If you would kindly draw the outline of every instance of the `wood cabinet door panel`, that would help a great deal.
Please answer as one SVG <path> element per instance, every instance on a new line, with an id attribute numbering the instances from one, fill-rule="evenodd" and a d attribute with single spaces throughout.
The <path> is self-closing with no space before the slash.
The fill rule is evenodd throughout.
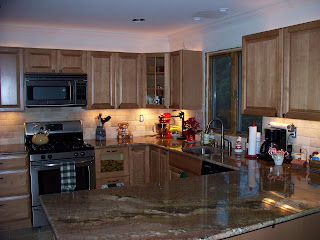
<path id="1" fill-rule="evenodd" d="M 161 173 L 160 166 L 161 168 L 160 161 L 160 150 L 159 148 L 150 146 L 149 158 L 150 178 L 150 182 L 160 182 L 161 177 Z"/>
<path id="2" fill-rule="evenodd" d="M 24 196 L 22 197 L 9 199 L 7 198 L 0 199 L 0 221 L 1 223 L 6 222 L 17 220 L 28 219 L 26 218 L 31 218 L 31 213 L 30 209 L 31 205 L 29 196 Z"/>
<path id="3" fill-rule="evenodd" d="M 129 155 L 130 163 L 130 184 L 133 185 L 140 184 L 144 184 L 149 182 L 149 151 L 148 146 L 132 146 L 134 147 L 130 147 Z"/>
<path id="4" fill-rule="evenodd" d="M 10 171 L 10 173 L 6 172 L 0 173 L 0 197 L 10 196 L 21 195 L 28 195 L 30 194 L 29 185 L 29 174 L 28 169 L 24 169 L 26 170 Z"/>
<path id="5" fill-rule="evenodd" d="M 64 73 L 86 73 L 86 72 L 87 62 L 86 64 L 87 58 L 86 53 L 85 51 L 71 50 L 57 50 L 57 66 L 56 71 Z"/>
<path id="6" fill-rule="evenodd" d="M 22 62 L 23 57 L 22 50 L 14 48 L 0 48 L 0 111 L 14 111 L 23 110 L 24 106 L 23 101 L 23 60 Z"/>
<path id="7" fill-rule="evenodd" d="M 164 150 L 160 149 L 160 168 L 161 170 L 160 174 L 160 178 L 162 182 L 165 181 L 170 180 L 170 173 L 169 164 L 169 160 L 168 156 L 169 154 L 167 150 Z"/>
<path id="8" fill-rule="evenodd" d="M 24 52 L 25 60 L 24 58 L 25 64 L 25 72 L 37 73 L 41 73 L 58 72 L 55 68 L 57 63 L 56 62 L 56 50 L 44 49 L 25 49 Z"/>
<path id="9" fill-rule="evenodd" d="M 19 155 L 6 155 L 0 156 L 0 170 L 7 170 L 24 169 L 28 169 L 28 155 L 23 154 Z"/>
<path id="10" fill-rule="evenodd" d="M 96 179 L 124 176 L 129 175 L 129 166 L 128 151 L 128 147 L 121 147 L 117 148 L 106 148 L 96 149 L 95 152 L 95 161 L 96 175 Z"/>
<path id="11" fill-rule="evenodd" d="M 170 104 L 169 108 L 181 108 L 182 104 L 182 56 L 181 51 L 177 51 L 170 54 Z"/>
<path id="12" fill-rule="evenodd" d="M 201 174 L 202 161 L 196 158 L 189 157 L 183 154 L 176 153 L 174 152 L 170 152 L 169 155 L 169 165 L 176 168 L 180 169 L 185 172 L 192 174 L 190 175 L 200 176 Z"/>
<path id="13" fill-rule="evenodd" d="M 272 116 L 279 115 L 281 110 L 281 93 L 282 71 L 282 29 L 278 29 L 272 31 L 260 33 L 243 37 L 242 72 L 242 114 L 265 116 Z"/>
<path id="14" fill-rule="evenodd" d="M 88 58 L 87 61 L 88 65 L 87 70 L 88 68 L 88 109 L 108 109 L 113 108 L 114 104 L 114 53 L 92 52 L 87 53 Z"/>
<path id="15" fill-rule="evenodd" d="M 116 75 L 115 79 L 116 83 L 116 98 L 117 102 L 116 104 L 118 108 L 136 108 L 140 107 L 142 90 L 142 81 L 141 54 L 136 54 L 123 53 L 117 54 L 116 67 Z"/>
<path id="16" fill-rule="evenodd" d="M 286 115 L 286 117 L 310 120 L 320 120 L 320 97 L 319 93 L 320 89 L 320 27 L 320 21 L 316 21 L 308 23 L 290 27 L 284 29 L 284 89 L 283 93 L 284 97 L 284 107 L 283 111 Z"/>

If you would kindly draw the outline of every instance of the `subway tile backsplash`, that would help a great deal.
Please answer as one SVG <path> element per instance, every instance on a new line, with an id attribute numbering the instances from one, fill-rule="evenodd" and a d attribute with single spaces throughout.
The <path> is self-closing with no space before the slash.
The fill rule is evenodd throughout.
<path id="1" fill-rule="evenodd" d="M 107 138 L 115 138 L 117 135 L 118 122 L 129 122 L 129 129 L 135 138 L 135 136 L 143 136 L 157 134 L 152 131 L 152 127 L 158 120 L 159 113 L 169 112 L 176 116 L 178 112 L 174 112 L 173 110 L 157 109 L 119 109 L 97 110 L 86 110 L 79 107 L 56 107 L 54 108 L 26 108 L 24 112 L 0 112 L 0 145 L 13 144 L 19 144 L 24 143 L 24 122 L 48 121 L 61 120 L 83 120 L 84 136 L 84 140 L 95 139 L 95 133 L 97 122 L 97 117 L 101 112 L 103 117 L 111 116 L 111 120 L 104 124 Z M 185 117 L 186 121 L 190 117 L 195 117 L 202 127 L 203 123 L 203 112 L 200 110 L 183 110 L 185 113 Z M 181 122 L 179 118 L 173 118 L 171 121 L 171 125 L 177 125 L 181 126 Z M 144 121 L 139 123 L 139 116 L 144 115 Z"/>

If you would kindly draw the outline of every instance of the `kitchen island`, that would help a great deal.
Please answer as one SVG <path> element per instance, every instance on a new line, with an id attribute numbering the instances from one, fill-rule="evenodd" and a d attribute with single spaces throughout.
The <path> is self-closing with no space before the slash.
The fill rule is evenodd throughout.
<path id="1" fill-rule="evenodd" d="M 229 163 L 241 170 L 216 174 L 181 179 L 157 183 L 151 183 L 144 185 L 129 186 L 99 190 L 81 191 L 65 194 L 46 195 L 41 197 L 41 201 L 51 225 L 57 239 L 220 239 L 230 237 L 241 237 L 241 234 L 257 230 L 281 226 L 286 221 L 294 222 L 314 216 L 319 219 L 320 207 L 320 175 L 300 170 L 291 169 L 289 164 L 275 168 L 272 163 L 247 159 L 241 157 L 237 159 L 228 159 Z M 312 239 L 310 234 L 320 234 L 316 227 L 313 232 L 308 234 L 308 239 Z M 303 226 L 299 223 L 293 226 Z M 292 227 L 292 232 L 298 228 Z M 301 229 L 302 234 L 305 229 Z"/>

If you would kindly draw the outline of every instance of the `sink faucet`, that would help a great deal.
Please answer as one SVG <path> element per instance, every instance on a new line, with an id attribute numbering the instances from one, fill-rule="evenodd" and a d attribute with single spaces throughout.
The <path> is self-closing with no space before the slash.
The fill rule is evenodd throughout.
<path id="1" fill-rule="evenodd" d="M 222 120 L 218 118 L 215 118 L 210 121 L 209 122 L 206 127 L 205 132 L 207 135 L 209 132 L 209 128 L 212 123 L 212 122 L 216 121 L 220 122 L 221 128 L 221 149 L 224 149 L 225 145 L 224 147 L 224 126 Z"/>

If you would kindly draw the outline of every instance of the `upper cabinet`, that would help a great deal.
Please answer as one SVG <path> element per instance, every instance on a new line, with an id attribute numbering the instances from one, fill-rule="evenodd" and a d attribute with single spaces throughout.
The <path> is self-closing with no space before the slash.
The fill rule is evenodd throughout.
<path id="1" fill-rule="evenodd" d="M 88 82 L 88 109 L 107 109 L 114 108 L 114 96 L 115 92 L 114 85 L 114 62 L 115 54 L 107 52 L 87 52 L 87 60 Z"/>
<path id="2" fill-rule="evenodd" d="M 242 97 L 242 113 L 244 114 L 264 116 L 279 116 L 281 108 L 281 101 L 282 61 L 282 30 L 278 30 L 280 29 L 251 35 L 243 37 L 242 42 Z"/>
<path id="3" fill-rule="evenodd" d="M 22 49 L 14 48 L 0 48 L 0 111 L 19 111 L 23 110 L 24 106 L 23 101 L 23 56 Z"/>
<path id="4" fill-rule="evenodd" d="M 29 72 L 48 73 L 50 72 L 55 73 L 86 73 L 87 69 L 86 62 L 87 59 L 85 51 L 71 50 L 62 50 L 40 49 L 25 49 L 25 72 Z"/>
<path id="5" fill-rule="evenodd" d="M 320 120 L 320 38 L 320 21 L 316 21 L 308 23 L 290 27 L 284 29 L 284 82 L 283 95 L 284 99 L 283 110 L 284 117 L 293 118 L 312 120 Z"/>
<path id="6" fill-rule="evenodd" d="M 143 61 L 143 85 L 145 86 L 145 90 L 143 93 L 143 107 L 152 108 L 167 108 L 169 101 L 169 53 L 158 53 L 156 54 L 143 54 L 142 63 Z"/>
<path id="7" fill-rule="evenodd" d="M 181 50 L 170 54 L 170 108 L 191 109 L 201 109 L 202 107 L 202 51 L 197 51 Z"/>
<path id="8" fill-rule="evenodd" d="M 141 107 L 141 103 L 142 97 L 141 97 L 143 89 L 142 88 L 142 73 L 141 54 L 131 53 L 116 53 L 115 60 L 115 90 L 116 108 L 137 108 Z"/>
<path id="9" fill-rule="evenodd" d="M 242 84 L 242 113 L 252 115 L 288 117 L 309 120 L 320 120 L 320 100 L 319 93 L 320 89 L 319 82 L 320 70 L 319 66 L 320 62 L 320 20 L 316 21 L 261 33 L 256 34 L 243 37 Z"/>

